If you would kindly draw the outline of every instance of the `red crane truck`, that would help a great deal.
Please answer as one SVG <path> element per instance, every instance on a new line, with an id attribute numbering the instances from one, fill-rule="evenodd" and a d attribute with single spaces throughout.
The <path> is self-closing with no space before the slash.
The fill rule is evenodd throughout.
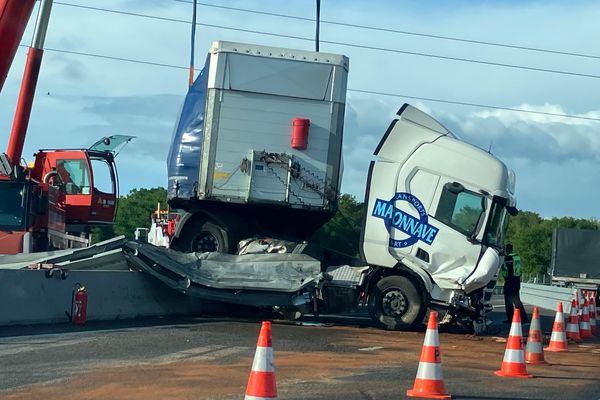
<path id="1" fill-rule="evenodd" d="M 88 149 L 42 149 L 35 154 L 35 161 L 28 165 L 21 165 L 21 158 L 43 54 L 43 47 L 52 5 L 52 0 L 42 0 L 32 43 L 29 50 L 13 124 L 6 153 L 0 154 L 0 246 L 0 254 L 12 254 L 45 250 L 56 248 L 84 247 L 90 243 L 90 229 L 92 225 L 112 223 L 115 217 L 118 194 L 118 183 L 113 151 L 115 147 L 129 141 L 132 137 L 117 135 L 104 138 Z M 26 26 L 35 4 L 35 0 L 0 0 L 0 91 L 4 83 Z M 102 185 L 103 191 L 99 190 L 99 174 L 111 181 Z"/>

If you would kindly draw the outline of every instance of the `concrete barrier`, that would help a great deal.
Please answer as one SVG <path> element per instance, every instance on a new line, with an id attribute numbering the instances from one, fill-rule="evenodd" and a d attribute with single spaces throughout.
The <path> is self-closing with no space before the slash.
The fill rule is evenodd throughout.
<path id="1" fill-rule="evenodd" d="M 521 283 L 520 297 L 523 303 L 533 305 L 545 309 L 552 310 L 556 310 L 559 301 L 563 303 L 563 309 L 566 314 L 570 313 L 571 307 L 571 301 L 575 296 L 577 289 L 529 283 Z"/>
<path id="2" fill-rule="evenodd" d="M 77 283 L 84 285 L 89 296 L 87 312 L 87 320 L 105 320 L 126 319 L 147 316 L 159 316 L 194 315 L 223 312 L 225 305 L 221 303 L 208 301 L 186 296 L 169 288 L 142 272 L 124 271 L 69 271 L 66 276 L 61 276 L 59 269 L 51 276 L 44 270 L 0 270 L 0 325 L 11 325 L 64 322 L 69 321 L 65 311 L 70 311 L 73 286 Z"/>

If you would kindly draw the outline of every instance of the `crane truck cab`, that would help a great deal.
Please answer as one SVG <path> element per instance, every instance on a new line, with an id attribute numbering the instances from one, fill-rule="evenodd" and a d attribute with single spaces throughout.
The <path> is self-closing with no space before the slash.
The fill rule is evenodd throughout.
<path id="1" fill-rule="evenodd" d="M 361 253 L 365 262 L 373 268 L 368 289 L 368 306 L 372 317 L 387 328 L 405 329 L 421 322 L 429 306 L 446 310 L 447 319 L 467 314 L 470 320 L 477 320 L 482 314 L 483 289 L 487 286 L 493 287 L 500 265 L 508 218 L 507 213 L 516 214 L 514 190 L 516 176 L 502 162 L 491 154 L 460 140 L 447 129 L 428 115 L 405 103 L 398 112 L 374 152 L 377 159 L 371 162 L 365 196 L 366 209 L 361 238 Z"/>
<path id="2" fill-rule="evenodd" d="M 90 231 L 92 226 L 112 224 L 115 219 L 118 195 L 118 182 L 115 158 L 116 150 L 131 140 L 133 136 L 113 135 L 102 139 L 87 149 L 42 149 L 35 153 L 35 160 L 26 168 L 12 167 L 6 162 L 7 168 L 0 168 L 0 212 L 0 254 L 26 253 L 51 249 L 80 248 L 90 244 Z"/>

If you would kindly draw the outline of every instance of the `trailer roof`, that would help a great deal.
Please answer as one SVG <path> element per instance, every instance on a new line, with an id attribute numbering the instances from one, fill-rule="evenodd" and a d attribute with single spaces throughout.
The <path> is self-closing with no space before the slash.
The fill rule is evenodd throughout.
<path id="1" fill-rule="evenodd" d="M 348 71 L 349 64 L 349 60 L 347 56 L 335 54 L 284 48 L 266 46 L 251 44 L 223 41 L 214 41 L 211 46 L 210 53 L 216 53 L 225 52 L 247 54 L 261 57 L 280 58 L 317 63 L 338 65 L 343 67 Z"/>

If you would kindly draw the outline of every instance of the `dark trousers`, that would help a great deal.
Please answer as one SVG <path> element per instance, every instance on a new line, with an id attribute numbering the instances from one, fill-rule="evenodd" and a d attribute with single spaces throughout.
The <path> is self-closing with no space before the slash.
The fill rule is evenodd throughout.
<path id="1" fill-rule="evenodd" d="M 508 321 L 512 321 L 514 310 L 514 305 L 520 310 L 521 320 L 524 323 L 528 322 L 528 317 L 524 307 L 520 299 L 519 293 L 520 289 L 520 281 L 517 277 L 515 280 L 513 276 L 513 279 L 508 278 L 505 283 L 504 288 L 505 309 Z"/>

